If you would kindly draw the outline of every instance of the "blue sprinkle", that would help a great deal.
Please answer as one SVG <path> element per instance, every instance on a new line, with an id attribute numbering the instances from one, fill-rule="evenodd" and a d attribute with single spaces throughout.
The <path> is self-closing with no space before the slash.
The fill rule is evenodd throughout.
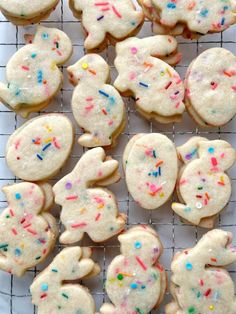
<path id="1" fill-rule="evenodd" d="M 103 15 L 99 17 L 98 16 L 97 21 L 99 21 L 104 18 L 104 15 Z"/>
<path id="2" fill-rule="evenodd" d="M 207 17 L 208 13 L 209 13 L 208 9 L 203 9 L 202 11 L 201 9 L 200 15 L 203 17 Z"/>
<path id="3" fill-rule="evenodd" d="M 101 90 L 99 90 L 99 93 L 104 96 L 108 98 L 109 98 L 109 95 L 103 91 Z"/>
<path id="4" fill-rule="evenodd" d="M 189 207 L 185 207 L 184 211 L 187 212 L 191 212 L 192 209 Z"/>
<path id="5" fill-rule="evenodd" d="M 171 9 L 175 9 L 176 8 L 176 4 L 174 3 L 168 3 L 167 6 L 167 8 Z"/>
<path id="6" fill-rule="evenodd" d="M 15 94 L 17 96 L 19 96 L 21 92 L 21 91 L 18 87 Z"/>
<path id="7" fill-rule="evenodd" d="M 58 270 L 54 268 L 55 269 L 51 269 L 51 271 L 57 273 L 58 271 Z"/>
<path id="8" fill-rule="evenodd" d="M 193 265 L 189 262 L 187 262 L 186 265 L 186 269 L 188 270 L 192 270 L 193 269 Z"/>
<path id="9" fill-rule="evenodd" d="M 43 34 L 42 32 L 42 38 L 44 39 L 48 39 L 49 38 L 49 34 L 44 32 Z"/>
<path id="10" fill-rule="evenodd" d="M 44 146 L 42 150 L 44 151 L 48 149 L 48 148 L 53 144 L 49 143 L 45 146 Z"/>
<path id="11" fill-rule="evenodd" d="M 37 55 L 37 53 L 32 53 L 31 55 L 31 59 L 32 57 L 34 59 Z"/>
<path id="12" fill-rule="evenodd" d="M 116 103 L 115 98 L 116 97 L 110 96 L 109 99 L 111 105 L 114 105 Z"/>
<path id="13" fill-rule="evenodd" d="M 137 289 L 138 286 L 137 283 L 131 283 L 130 285 L 131 289 Z"/>
<path id="14" fill-rule="evenodd" d="M 147 286 L 143 285 L 142 284 L 141 289 L 145 289 L 146 287 Z"/>
<path id="15" fill-rule="evenodd" d="M 145 83 L 141 82 L 139 82 L 139 85 L 144 87 L 147 88 L 149 87 L 149 85 Z"/>
<path id="16" fill-rule="evenodd" d="M 38 83 L 42 83 L 43 81 L 43 72 L 40 70 L 38 70 L 37 77 Z"/>
<path id="17" fill-rule="evenodd" d="M 20 193 L 16 193 L 15 196 L 16 200 L 20 200 L 21 198 L 21 194 Z"/>
<path id="18" fill-rule="evenodd" d="M 221 21 L 221 25 L 224 25 L 225 23 L 225 17 L 223 17 Z"/>
<path id="19" fill-rule="evenodd" d="M 47 283 L 43 283 L 42 285 L 41 283 L 41 290 L 45 292 L 46 291 L 48 291 L 48 284 Z"/>
<path id="20" fill-rule="evenodd" d="M 142 247 L 142 243 L 137 241 L 136 243 L 135 241 L 135 247 L 136 249 L 140 249 Z"/>
<path id="21" fill-rule="evenodd" d="M 38 154 L 37 153 L 37 157 L 39 160 L 43 160 L 42 156 Z"/>
<path id="22" fill-rule="evenodd" d="M 16 248 L 14 252 L 15 254 L 15 256 L 20 256 L 22 253 L 20 249 L 18 248 Z"/>
<path id="23" fill-rule="evenodd" d="M 212 154 L 213 154 L 215 150 L 214 149 L 213 147 L 209 147 L 208 150 L 209 153 Z"/>
<path id="24" fill-rule="evenodd" d="M 137 24 L 135 23 L 137 22 L 133 21 L 132 20 L 131 25 L 135 26 Z"/>

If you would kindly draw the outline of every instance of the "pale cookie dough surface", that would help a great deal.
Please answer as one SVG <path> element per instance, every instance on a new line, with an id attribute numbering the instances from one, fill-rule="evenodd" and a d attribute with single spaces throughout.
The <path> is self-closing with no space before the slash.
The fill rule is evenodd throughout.
<path id="1" fill-rule="evenodd" d="M 57 5 L 58 1 L 58 0 L 22 0 L 21 1 L 17 0 L 1 0 L 0 5 L 0 10 L 1 10 L 8 15 L 18 18 L 23 19 L 29 19 L 33 17 L 42 15 L 46 12 L 52 9 Z"/>
<path id="2" fill-rule="evenodd" d="M 219 32 L 224 30 L 236 22 L 236 0 L 217 0 L 213 1 L 209 0 L 198 0 L 194 1 L 190 0 L 180 0 L 176 1 L 162 0 L 152 0 L 153 4 L 159 13 L 161 24 L 174 27 L 177 23 L 182 22 L 186 23 L 189 30 L 203 34 L 210 32 Z"/>
<path id="3" fill-rule="evenodd" d="M 199 225 L 202 219 L 216 215 L 226 206 L 230 198 L 232 188 L 230 179 L 225 172 L 227 170 L 236 162 L 236 153 L 233 147 L 225 141 L 219 140 L 209 141 L 200 137 L 190 140 L 178 149 L 181 159 L 187 165 L 181 170 L 177 186 L 178 193 L 183 204 L 179 203 L 173 203 L 172 208 L 178 215 L 194 225 Z"/>
<path id="4" fill-rule="evenodd" d="M 84 44 L 85 48 L 89 50 L 97 48 L 106 41 L 106 36 L 109 35 L 116 40 L 121 40 L 137 32 L 141 26 L 144 20 L 143 12 L 136 10 L 132 1 L 130 0 L 110 0 L 106 1 L 92 0 L 89 1 L 85 0 L 71 0 L 70 3 L 72 9 L 76 16 L 82 13 L 82 23 L 87 33 L 87 37 Z"/>
<path id="5" fill-rule="evenodd" d="M 108 267 L 106 283 L 105 287 L 109 298 L 114 305 L 109 304 L 105 304 L 101 307 L 100 312 L 102 314 L 117 314 L 140 313 L 145 314 L 149 313 L 152 309 L 160 304 L 166 289 L 166 277 L 164 268 L 157 262 L 162 253 L 163 249 L 157 234 L 154 230 L 146 226 L 137 226 L 139 227 L 134 227 L 118 237 L 121 247 L 121 255 L 115 257 Z"/>
<path id="6" fill-rule="evenodd" d="M 6 76 L 7 84 L 0 83 L 0 100 L 11 109 L 15 111 L 26 110 L 27 113 L 21 115 L 25 117 L 32 111 L 34 112 L 36 107 L 40 106 L 41 108 L 47 106 L 48 104 L 57 93 L 61 86 L 63 78 L 58 66 L 63 64 L 70 58 L 72 51 L 72 45 L 68 36 L 63 32 L 57 29 L 38 26 L 34 39 L 32 44 L 27 44 L 13 55 L 9 61 L 6 68 Z"/>
<path id="7" fill-rule="evenodd" d="M 203 236 L 195 247 L 176 254 L 171 265 L 172 275 L 171 279 L 172 283 L 171 292 L 174 298 L 173 302 L 167 305 L 166 310 L 166 314 L 195 314 L 199 313 L 236 314 L 236 299 L 234 293 L 234 285 L 229 273 L 223 268 L 236 261 L 236 248 L 231 247 L 232 239 L 232 234 L 222 230 L 216 229 L 209 232 Z"/>
<path id="8" fill-rule="evenodd" d="M 61 114 L 47 114 L 35 118 L 28 121 L 24 124 L 11 135 L 6 146 L 6 160 L 9 167 L 16 176 L 22 179 L 30 181 L 38 181 L 47 179 L 53 177 L 60 169 L 64 164 L 69 156 L 73 145 L 73 126 L 68 118 Z"/>
<path id="9" fill-rule="evenodd" d="M 205 123 L 215 126 L 222 126 L 231 120 L 236 115 L 236 56 L 229 51 L 223 48 L 212 48 L 205 51 L 196 58 L 192 63 L 189 68 L 185 84 L 186 84 L 188 101 L 193 109 Z"/>
<path id="10" fill-rule="evenodd" d="M 120 133 L 125 125 L 125 109 L 123 101 L 117 90 L 111 85 L 106 84 L 109 80 L 109 67 L 105 60 L 100 56 L 96 54 L 88 54 L 83 57 L 76 63 L 68 68 L 69 77 L 72 84 L 76 85 L 72 99 L 72 108 L 74 116 L 79 126 L 85 130 L 85 133 L 79 139 L 79 144 L 86 147 L 107 146 L 115 145 L 115 139 Z"/>
<path id="11" fill-rule="evenodd" d="M 177 178 L 178 165 L 177 162 L 177 155 L 175 147 L 171 140 L 170 140 L 164 135 L 157 133 L 153 133 L 149 134 L 139 134 L 133 137 L 126 147 L 123 158 L 126 181 L 128 189 L 134 200 L 142 207 L 146 209 L 157 209 L 169 199 L 173 192 Z"/>
<path id="12" fill-rule="evenodd" d="M 43 261 L 54 247 L 58 231 L 57 232 L 56 220 L 48 213 L 44 213 L 49 209 L 44 207 L 48 205 L 48 197 L 50 197 L 42 187 L 32 183 L 25 182 L 3 187 L 3 191 L 6 195 L 8 203 L 8 207 L 4 209 L 0 216 L 0 269 L 11 273 L 18 276 L 22 276 L 25 272 L 28 269 L 35 266 Z"/>
<path id="13" fill-rule="evenodd" d="M 83 155 L 71 173 L 62 178 L 53 188 L 56 203 L 62 206 L 61 220 L 66 229 L 60 238 L 61 243 L 68 244 L 75 243 L 81 240 L 86 232 L 94 242 L 102 242 L 121 232 L 124 228 L 126 218 L 124 214 L 119 214 L 115 196 L 107 189 L 99 187 L 108 185 L 117 181 L 117 177 L 118 161 L 106 158 L 104 150 L 99 147 L 88 151 Z"/>
<path id="14" fill-rule="evenodd" d="M 172 36 L 154 36 L 141 39 L 133 37 L 128 39 L 116 45 L 117 56 L 114 62 L 115 66 L 118 71 L 118 76 L 113 85 L 124 95 L 133 95 L 136 99 L 136 104 L 138 111 L 147 118 L 153 118 L 160 122 L 168 123 L 171 121 L 180 120 L 185 107 L 183 103 L 184 93 L 184 87 L 179 75 L 169 64 L 159 58 L 175 63 L 179 61 L 179 55 L 176 51 L 177 47 L 177 42 Z"/>
<path id="15" fill-rule="evenodd" d="M 56 313 L 71 314 L 95 314 L 95 303 L 92 296 L 86 287 L 74 282 L 76 280 L 96 276 L 100 271 L 99 266 L 90 258 L 91 254 L 90 248 L 72 247 L 63 249 L 58 255 L 57 255 L 49 266 L 36 277 L 30 288 L 30 291 L 32 295 L 32 303 L 38 307 L 38 314 L 52 314 Z"/>

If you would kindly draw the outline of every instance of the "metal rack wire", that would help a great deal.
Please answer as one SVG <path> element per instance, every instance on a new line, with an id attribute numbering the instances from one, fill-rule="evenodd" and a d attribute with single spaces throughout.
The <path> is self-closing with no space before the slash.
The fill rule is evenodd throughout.
<path id="1" fill-rule="evenodd" d="M 110 187 L 117 196 L 120 210 L 128 215 L 127 227 L 140 223 L 149 224 L 159 233 L 165 249 L 161 260 L 170 275 L 170 262 L 173 255 L 177 250 L 193 246 L 205 230 L 181 223 L 170 207 L 170 202 L 157 211 L 147 211 L 139 208 L 128 193 L 122 173 L 122 178 L 120 182 Z M 225 127 L 206 130 L 197 127 L 195 123 L 185 113 L 182 124 L 158 125 L 146 121 L 137 114 L 134 108 L 132 99 L 126 99 L 127 109 L 127 127 L 120 137 L 117 147 L 110 152 L 112 156 L 121 162 L 123 149 L 131 136 L 139 132 L 160 132 L 167 135 L 178 145 L 193 135 L 200 134 L 211 139 L 221 138 L 227 140 L 236 148 L 236 122 L 232 121 Z M 36 313 L 36 309 L 31 304 L 31 297 L 28 289 L 35 275 L 47 265 L 50 260 L 34 269 L 28 271 L 23 279 L 18 279 L 8 274 L 0 272 L 0 314 L 27 314 Z M 189 62 L 202 51 L 213 46 L 219 46 L 227 48 L 236 54 L 236 25 L 223 33 L 205 36 L 196 41 L 189 41 L 179 38 L 179 48 L 183 55 L 183 60 L 176 68 L 183 78 Z M 102 268 L 102 272 L 97 278 L 88 280 L 84 282 L 90 289 L 96 301 L 98 310 L 103 302 L 108 300 L 104 288 L 104 283 L 106 276 L 106 268 L 113 257 L 119 253 L 119 244 L 115 238 L 101 245 L 95 245 L 87 238 L 82 241 L 82 245 L 92 246 L 94 253 L 94 259 L 98 261 Z M 64 30 L 73 40 L 74 54 L 69 63 L 71 64 L 78 60 L 84 53 L 81 23 L 74 19 L 70 11 L 66 0 L 62 0 L 56 10 L 47 21 L 42 23 L 47 26 L 55 26 Z M 11 55 L 24 44 L 23 34 L 32 31 L 33 26 L 23 28 L 14 26 L 0 15 L 0 79 L 4 81 L 6 64 Z M 0 186 L 18 181 L 6 167 L 4 156 L 4 149 L 7 139 L 12 132 L 22 124 L 23 120 L 0 104 Z M 71 113 L 70 100 L 73 89 L 68 82 L 64 65 L 62 69 L 65 79 L 64 86 L 52 104 L 39 114 L 51 112 L 62 112 L 70 117 L 76 125 Z M 236 239 L 236 213 L 234 209 L 236 202 L 236 172 L 233 168 L 229 173 L 232 178 L 233 192 L 230 203 L 227 208 L 218 219 L 218 226 L 233 232 Z M 76 144 L 68 165 L 63 168 L 58 177 L 52 180 L 52 184 L 71 170 L 84 150 Z M 114 53 L 114 48 L 109 46 L 102 54 L 110 65 L 112 78 L 116 76 L 115 69 L 113 65 Z M 138 36 L 151 36 L 151 23 L 146 21 L 142 30 Z M 236 266 L 231 266 L 229 269 L 236 286 Z M 6 206 L 4 194 L 0 194 L 0 210 Z M 163 308 L 151 312 L 164 314 Z M 76 138 L 82 133 L 76 126 Z M 62 248 L 58 243 L 55 250 L 55 254 Z M 58 215 L 59 210 L 57 207 L 54 212 Z M 169 299 L 168 293 L 164 305 Z"/>

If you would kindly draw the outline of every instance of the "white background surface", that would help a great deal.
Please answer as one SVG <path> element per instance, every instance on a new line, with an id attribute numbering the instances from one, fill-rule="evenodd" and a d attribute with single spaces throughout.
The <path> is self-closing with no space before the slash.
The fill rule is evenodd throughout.
<path id="1" fill-rule="evenodd" d="M 182 224 L 177 216 L 173 214 L 169 203 L 158 210 L 152 212 L 142 209 L 134 203 L 128 193 L 122 171 L 122 180 L 110 188 L 118 197 L 120 211 L 125 212 L 128 217 L 128 227 L 137 223 L 150 224 L 158 231 L 165 248 L 161 261 L 167 270 L 169 276 L 171 258 L 177 250 L 193 246 L 205 230 Z M 178 145 L 184 143 L 187 139 L 196 134 L 206 136 L 210 139 L 216 139 L 220 138 L 229 141 L 236 149 L 236 119 L 221 128 L 213 128 L 207 131 L 197 127 L 194 121 L 185 113 L 182 123 L 165 125 L 155 125 L 146 121 L 135 112 L 133 100 L 125 99 L 127 107 L 128 121 L 126 129 L 119 139 L 118 146 L 109 153 L 120 161 L 121 166 L 121 158 L 125 145 L 133 134 L 141 132 L 160 132 L 166 135 Z M 36 309 L 31 304 L 31 299 L 29 291 L 29 287 L 36 273 L 45 267 L 50 262 L 50 258 L 42 265 L 27 272 L 23 278 L 19 279 L 8 274 L 0 272 L 0 314 L 27 314 L 36 313 Z M 211 47 L 221 46 L 230 50 L 236 54 L 236 25 L 222 34 L 204 36 L 198 41 L 188 41 L 179 37 L 179 50 L 184 54 L 181 62 L 176 68 L 179 73 L 183 77 L 190 62 L 201 52 Z M 68 64 L 72 64 L 84 55 L 83 44 L 83 35 L 81 24 L 74 19 L 68 7 L 68 3 L 66 0 L 60 3 L 55 11 L 44 25 L 63 29 L 73 41 L 74 53 Z M 98 311 L 100 306 L 107 298 L 104 292 L 103 283 L 106 273 L 106 268 L 113 257 L 119 253 L 119 246 L 115 238 L 100 246 L 95 245 L 87 238 L 82 241 L 82 245 L 89 245 L 94 247 L 94 259 L 99 262 L 103 270 L 97 278 L 84 281 L 91 291 L 96 300 Z M 0 15 L 0 80 L 5 81 L 5 67 L 9 59 L 17 49 L 24 45 L 24 33 L 34 33 L 35 26 L 23 27 L 15 27 Z M 10 134 L 25 121 L 0 104 L 0 186 L 18 181 L 6 166 L 4 156 L 5 145 Z M 68 81 L 65 69 L 66 64 L 63 69 L 64 75 L 64 84 L 62 90 L 45 112 L 62 112 L 69 116 L 76 127 L 76 139 L 81 132 L 72 117 L 70 103 L 73 88 Z M 233 194 L 227 208 L 220 216 L 216 224 L 225 230 L 235 233 L 234 244 L 236 244 L 236 211 L 234 210 L 236 202 L 236 166 L 228 172 L 232 178 Z M 76 143 L 70 160 L 58 176 L 52 183 L 70 171 L 83 153 L 83 148 Z M 116 77 L 113 61 L 115 55 L 113 47 L 108 47 L 102 55 L 104 56 L 111 66 L 112 79 Z M 146 22 L 138 37 L 152 36 L 151 22 Z M 236 285 L 236 264 L 228 267 Z M 0 192 L 0 210 L 6 207 L 5 196 Z M 165 313 L 162 308 L 151 313 Z M 55 207 L 55 213 L 59 215 L 59 208 Z M 164 304 L 168 301 L 170 296 L 166 296 Z M 57 246 L 55 253 L 61 248 Z"/>

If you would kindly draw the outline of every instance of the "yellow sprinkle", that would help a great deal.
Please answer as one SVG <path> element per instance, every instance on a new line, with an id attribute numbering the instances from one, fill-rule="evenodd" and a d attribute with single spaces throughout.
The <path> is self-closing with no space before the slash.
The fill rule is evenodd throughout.
<path id="1" fill-rule="evenodd" d="M 45 125 L 45 127 L 49 133 L 52 132 L 52 128 L 48 125 Z"/>
<path id="2" fill-rule="evenodd" d="M 98 205 L 97 208 L 98 209 L 100 209 L 104 207 L 104 204 L 102 203 Z"/>
<path id="3" fill-rule="evenodd" d="M 48 138 L 43 141 L 46 143 L 48 143 L 52 141 L 52 138 Z"/>
<path id="4" fill-rule="evenodd" d="M 160 74 L 162 76 L 166 75 L 165 74 L 164 71 L 161 71 Z"/>
<path id="5" fill-rule="evenodd" d="M 83 208 L 79 209 L 80 214 L 83 214 L 86 210 L 86 208 Z"/>
<path id="6" fill-rule="evenodd" d="M 172 76 L 172 74 L 168 68 L 166 68 L 166 71 L 171 78 Z"/>
<path id="7" fill-rule="evenodd" d="M 83 63 L 82 65 L 82 69 L 85 70 L 89 69 L 88 68 L 88 64 L 87 63 Z"/>
<path id="8" fill-rule="evenodd" d="M 121 282 L 120 281 L 118 285 L 121 287 L 123 287 L 123 283 Z"/>
<path id="9" fill-rule="evenodd" d="M 224 183 L 224 176 L 221 176 L 220 179 L 221 182 Z"/>
<path id="10" fill-rule="evenodd" d="M 209 308 L 210 310 L 214 310 L 214 306 L 212 305 L 210 305 Z"/>
<path id="11" fill-rule="evenodd" d="M 51 65 L 51 70 L 55 71 L 53 70 L 55 70 L 57 66 L 56 67 L 56 62 L 52 62 Z"/>
<path id="12" fill-rule="evenodd" d="M 116 281 L 115 278 L 111 278 L 108 280 L 110 283 L 114 283 Z"/>
<path id="13" fill-rule="evenodd" d="M 25 246 L 24 243 L 20 243 L 20 248 L 23 249 L 24 249 Z"/>
<path id="14" fill-rule="evenodd" d="M 134 277 L 134 275 L 128 273 L 122 272 L 120 272 L 118 273 L 126 277 Z"/>
<path id="15" fill-rule="evenodd" d="M 161 199 L 163 196 L 164 198 L 164 193 L 163 192 L 161 193 L 160 194 Z"/>

